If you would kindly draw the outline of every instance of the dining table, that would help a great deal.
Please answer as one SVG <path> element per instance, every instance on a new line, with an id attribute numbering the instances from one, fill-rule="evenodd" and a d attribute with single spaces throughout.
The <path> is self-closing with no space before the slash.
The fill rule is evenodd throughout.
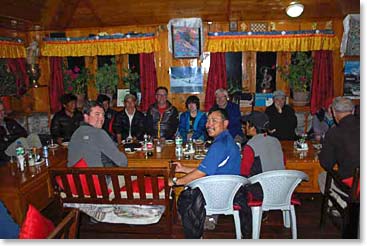
<path id="1" fill-rule="evenodd" d="M 50 182 L 48 172 L 49 167 L 67 166 L 67 146 L 59 146 L 56 148 L 49 149 L 48 166 L 45 161 L 41 161 L 38 165 L 30 166 L 26 166 L 23 172 L 20 171 L 15 160 L 0 167 L 0 199 L 5 205 L 10 213 L 19 225 L 23 222 L 29 204 L 31 204 L 40 210 L 45 209 L 54 199 L 53 189 Z M 177 157 L 175 151 L 175 144 L 171 142 L 161 143 L 161 151 L 157 152 L 154 146 L 149 152 L 144 150 L 126 151 L 123 144 L 118 146 L 119 150 L 127 156 L 128 160 L 128 167 L 169 167 L 172 162 L 178 161 L 187 166 L 195 168 L 199 165 L 205 155 L 207 148 L 194 148 L 201 153 L 184 152 L 182 156 Z M 295 146 L 293 141 L 282 141 L 281 143 L 286 161 L 285 165 L 286 169 L 291 169 L 303 171 L 309 176 L 309 181 L 301 183 L 296 191 L 303 193 L 320 193 L 317 181 L 317 177 L 323 170 L 319 164 L 317 156 L 319 149 L 315 143 L 308 142 L 308 150 L 298 150 Z M 40 154 L 42 149 L 38 149 Z M 184 174 L 177 174 L 179 176 Z"/>

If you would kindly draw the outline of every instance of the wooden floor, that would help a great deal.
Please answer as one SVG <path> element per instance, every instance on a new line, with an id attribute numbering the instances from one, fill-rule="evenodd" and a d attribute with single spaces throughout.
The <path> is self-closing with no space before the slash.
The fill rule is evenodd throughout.
<path id="1" fill-rule="evenodd" d="M 324 228 L 325 229 L 320 229 L 319 224 L 321 200 L 321 196 L 318 194 L 298 194 L 302 202 L 302 205 L 296 207 L 298 239 L 340 239 L 340 234 L 335 225 L 328 220 Z M 87 239 L 94 238 L 105 238 L 128 239 L 135 238 L 144 239 L 155 238 L 164 238 L 183 239 L 184 237 L 183 230 L 179 220 L 175 226 L 172 235 L 169 236 L 160 234 L 150 235 L 138 235 L 130 234 L 126 235 L 120 232 L 113 232 L 113 229 L 109 230 L 109 224 L 94 224 L 90 222 L 89 217 L 83 215 L 79 232 L 79 238 Z M 282 215 L 280 211 L 271 211 L 268 215 L 268 219 L 262 223 L 260 239 L 291 239 L 291 229 L 283 228 Z M 234 239 L 235 237 L 233 217 L 220 215 L 218 223 L 215 229 L 211 231 L 205 231 L 203 237 L 205 239 Z M 48 217 L 52 217 L 55 211 L 51 207 L 45 212 Z"/>

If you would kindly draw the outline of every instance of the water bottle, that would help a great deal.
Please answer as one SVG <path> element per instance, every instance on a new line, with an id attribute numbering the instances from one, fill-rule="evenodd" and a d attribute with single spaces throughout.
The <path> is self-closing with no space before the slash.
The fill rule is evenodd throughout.
<path id="1" fill-rule="evenodd" d="M 180 158 L 181 157 L 183 156 L 183 148 L 182 144 L 183 142 L 182 138 L 178 132 L 177 133 L 175 138 L 175 142 L 176 146 L 175 151 L 176 157 Z"/>
<path id="2" fill-rule="evenodd" d="M 147 134 L 144 134 L 144 139 L 143 150 L 146 151 L 147 151 L 147 148 L 148 138 Z"/>
<path id="3" fill-rule="evenodd" d="M 193 153 L 195 152 L 193 143 L 193 139 L 190 137 L 188 141 L 188 150 L 187 148 L 188 152 Z"/>
<path id="4" fill-rule="evenodd" d="M 16 146 L 15 153 L 16 151 L 16 156 L 20 156 L 21 155 L 23 156 L 25 152 L 24 148 L 21 142 L 22 141 L 18 141 L 16 142 Z"/>
<path id="5" fill-rule="evenodd" d="M 46 145 L 47 146 L 43 146 L 43 157 L 45 158 L 46 166 L 48 167 L 49 166 L 48 159 L 49 155 L 48 150 L 48 146 Z"/>

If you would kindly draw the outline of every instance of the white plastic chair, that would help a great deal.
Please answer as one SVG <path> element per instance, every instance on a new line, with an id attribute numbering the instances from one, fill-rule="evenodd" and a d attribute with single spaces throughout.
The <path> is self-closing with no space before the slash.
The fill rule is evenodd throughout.
<path id="1" fill-rule="evenodd" d="M 239 211 L 233 209 L 233 202 L 235 195 L 241 186 L 249 183 L 246 178 L 238 175 L 211 175 L 213 176 L 208 176 L 192 181 L 186 185 L 193 189 L 196 188 L 200 189 L 204 197 L 206 204 L 205 208 L 207 215 L 222 214 L 228 215 L 232 214 L 234 218 L 236 233 L 236 239 L 242 239 Z"/>
<path id="2" fill-rule="evenodd" d="M 295 170 L 275 170 L 258 174 L 249 178 L 250 184 L 260 183 L 263 191 L 263 200 L 261 205 L 257 206 L 251 206 L 252 214 L 252 235 L 253 239 L 259 239 L 262 219 L 262 212 L 272 210 L 282 210 L 283 214 L 283 221 L 285 228 L 292 228 L 292 238 L 297 240 L 297 229 L 295 209 L 293 204 L 291 202 L 292 195 L 295 189 L 303 180 L 308 181 L 308 176 L 304 172 Z"/>

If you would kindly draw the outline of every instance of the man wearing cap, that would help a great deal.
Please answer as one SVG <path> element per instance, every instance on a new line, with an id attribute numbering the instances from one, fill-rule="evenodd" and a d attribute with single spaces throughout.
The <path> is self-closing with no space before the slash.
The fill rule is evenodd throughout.
<path id="1" fill-rule="evenodd" d="M 354 169 L 360 166 L 360 121 L 354 114 L 354 105 L 350 99 L 342 97 L 336 97 L 333 101 L 331 107 L 335 122 L 336 122 L 336 126 L 329 129 L 326 133 L 324 141 L 319 157 L 320 165 L 326 170 L 332 170 L 335 164 L 338 165 L 338 173 L 343 180 L 353 176 Z M 321 192 L 324 193 L 324 189 L 326 176 L 326 172 L 322 172 L 319 177 L 319 184 Z M 337 188 L 333 184 L 332 189 Z"/>
<path id="2" fill-rule="evenodd" d="M 288 105 L 285 104 L 285 93 L 281 90 L 276 90 L 273 94 L 273 99 L 274 101 L 272 105 L 266 108 L 265 112 L 269 118 L 270 123 L 269 127 L 269 131 L 270 135 L 275 137 L 281 140 L 293 140 L 297 139 L 295 132 L 297 125 L 297 118 L 294 109 Z"/>
<path id="3" fill-rule="evenodd" d="M 285 169 L 284 164 L 284 157 L 281 145 L 278 139 L 267 134 L 267 130 L 269 125 L 269 119 L 267 115 L 262 112 L 255 111 L 241 118 L 244 123 L 246 134 L 251 139 L 246 144 L 242 152 L 241 175 L 248 177 L 264 172 L 274 170 L 281 170 Z M 262 192 L 258 195 L 262 197 Z"/>

